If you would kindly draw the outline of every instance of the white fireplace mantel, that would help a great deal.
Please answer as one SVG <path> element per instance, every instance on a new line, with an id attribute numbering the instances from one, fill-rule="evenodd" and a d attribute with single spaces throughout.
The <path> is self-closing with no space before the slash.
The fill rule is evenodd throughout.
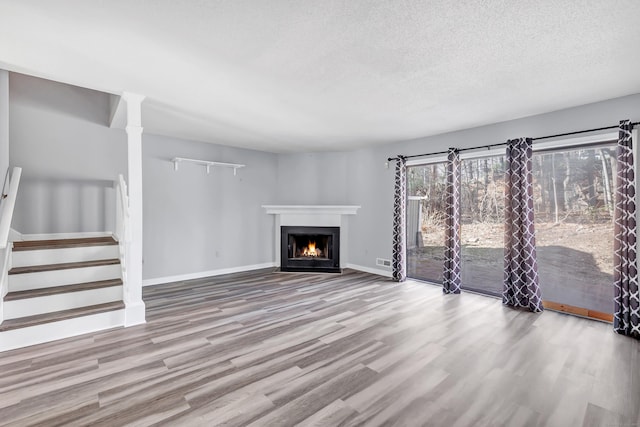
<path id="1" fill-rule="evenodd" d="M 348 263 L 347 257 L 348 255 L 348 215 L 355 215 L 360 206 L 354 205 L 262 205 L 267 214 L 271 214 L 275 216 L 275 251 L 276 265 L 280 266 L 281 256 L 280 251 L 281 235 L 280 230 L 281 226 L 323 226 L 340 227 L 340 264 L 343 269 Z"/>
<path id="2" fill-rule="evenodd" d="M 352 205 L 263 205 L 262 207 L 266 209 L 266 214 L 285 214 L 322 215 L 326 214 L 341 215 L 355 215 L 360 206 Z"/>

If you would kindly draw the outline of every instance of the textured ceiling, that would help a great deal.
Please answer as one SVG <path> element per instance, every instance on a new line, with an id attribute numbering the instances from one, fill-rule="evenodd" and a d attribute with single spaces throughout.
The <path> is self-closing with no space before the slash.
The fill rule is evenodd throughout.
<path id="1" fill-rule="evenodd" d="M 147 132 L 275 152 L 341 150 L 415 138 L 535 114 L 640 92 L 640 0 L 389 0 L 383 1 L 361 0 L 180 0 L 0 0 L 0 67 L 115 94 L 127 91 L 146 95 L 142 121 Z"/>

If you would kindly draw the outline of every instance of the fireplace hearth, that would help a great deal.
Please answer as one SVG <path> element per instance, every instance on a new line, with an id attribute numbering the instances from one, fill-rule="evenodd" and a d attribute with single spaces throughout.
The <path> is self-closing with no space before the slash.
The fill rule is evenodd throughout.
<path id="1" fill-rule="evenodd" d="M 317 227 L 281 226 L 281 271 L 300 272 L 340 272 L 340 227 Z"/>

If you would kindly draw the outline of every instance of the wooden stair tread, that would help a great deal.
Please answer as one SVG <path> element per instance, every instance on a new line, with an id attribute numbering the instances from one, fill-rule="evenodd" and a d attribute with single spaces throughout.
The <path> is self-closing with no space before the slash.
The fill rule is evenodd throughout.
<path id="1" fill-rule="evenodd" d="M 100 304 L 67 310 L 43 314 L 13 319 L 6 320 L 0 324 L 0 332 L 27 327 L 84 316 L 123 309 L 126 307 L 122 301 L 117 301 L 108 303 Z"/>
<path id="2" fill-rule="evenodd" d="M 119 259 L 115 258 L 116 259 L 110 259 L 90 261 L 78 262 L 51 264 L 33 266 L 17 267 L 12 268 L 7 274 L 21 274 L 48 271 L 58 270 L 79 268 L 112 265 L 121 263 Z"/>
<path id="3" fill-rule="evenodd" d="M 96 246 L 117 245 L 118 243 L 112 236 L 106 236 L 102 237 L 82 238 L 64 239 L 17 241 L 13 242 L 13 251 L 41 250 L 42 249 L 57 249 L 83 247 Z"/>
<path id="4" fill-rule="evenodd" d="M 111 279 L 109 280 L 105 280 L 90 282 L 59 286 L 12 292 L 7 293 L 3 300 L 6 301 L 10 301 L 54 295 L 80 291 L 91 290 L 122 285 L 122 279 Z"/>

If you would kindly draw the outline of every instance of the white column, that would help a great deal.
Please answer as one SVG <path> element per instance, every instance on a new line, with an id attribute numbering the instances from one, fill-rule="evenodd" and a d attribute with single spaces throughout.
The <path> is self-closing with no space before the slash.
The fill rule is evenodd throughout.
<path id="1" fill-rule="evenodd" d="M 0 69 L 0 180 L 4 184 L 5 175 L 9 167 L 9 75 L 8 71 Z"/>
<path id="2" fill-rule="evenodd" d="M 8 71 L 0 69 L 0 190 L 4 182 L 9 166 L 9 75 Z M 10 248 L 0 249 L 0 324 L 3 320 L 3 302 L 4 296 L 7 291 L 7 284 L 8 278 L 4 268 L 5 264 L 10 262 L 9 258 L 11 252 Z"/>
<path id="3" fill-rule="evenodd" d="M 142 135 L 143 129 L 141 123 L 141 106 L 144 96 L 130 93 L 123 93 L 122 97 L 127 105 L 127 120 L 126 129 L 128 145 L 128 182 L 131 241 L 127 253 L 126 265 L 127 273 L 127 282 L 125 290 L 125 326 L 131 326 L 145 322 L 145 307 L 142 297 L 143 226 L 142 158 Z"/>

